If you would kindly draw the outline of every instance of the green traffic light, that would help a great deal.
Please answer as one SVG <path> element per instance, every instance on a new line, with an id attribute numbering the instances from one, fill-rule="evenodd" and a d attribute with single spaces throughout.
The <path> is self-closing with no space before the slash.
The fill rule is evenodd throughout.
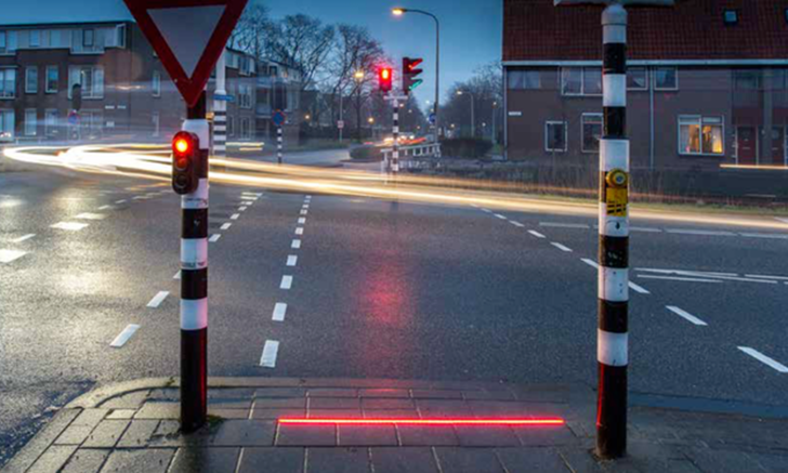
<path id="1" fill-rule="evenodd" d="M 422 84 L 424 80 L 418 79 L 412 82 L 409 88 L 410 91 L 412 91 Z"/>

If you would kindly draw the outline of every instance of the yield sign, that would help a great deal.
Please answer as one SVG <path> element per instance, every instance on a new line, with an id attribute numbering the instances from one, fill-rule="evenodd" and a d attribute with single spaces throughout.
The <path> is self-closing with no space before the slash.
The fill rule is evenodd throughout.
<path id="1" fill-rule="evenodd" d="M 246 5 L 248 0 L 124 0 L 127 6 L 183 97 L 188 106 L 195 106 L 210 77 L 212 69 L 222 53 L 231 34 Z"/>

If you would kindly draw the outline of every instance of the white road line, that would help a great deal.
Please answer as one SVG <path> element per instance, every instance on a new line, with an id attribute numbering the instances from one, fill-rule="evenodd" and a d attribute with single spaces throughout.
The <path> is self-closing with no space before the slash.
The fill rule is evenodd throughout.
<path id="1" fill-rule="evenodd" d="M 775 276 L 755 275 L 745 274 L 745 278 L 762 279 L 779 280 L 788 281 L 788 277 L 780 276 Z"/>
<path id="2" fill-rule="evenodd" d="M 14 243 L 20 243 L 32 238 L 36 236 L 36 234 L 27 234 L 12 240 L 10 240 Z"/>
<path id="3" fill-rule="evenodd" d="M 240 212 L 246 211 L 248 207 L 246 206 L 240 206 L 238 209 L 238 211 L 242 211 Z"/>
<path id="4" fill-rule="evenodd" d="M 641 286 L 638 285 L 632 282 L 629 282 L 629 287 L 635 291 L 636 292 L 642 294 L 650 294 L 650 292 Z"/>
<path id="5" fill-rule="evenodd" d="M 298 235 L 303 235 L 304 231 L 304 228 L 302 227 L 297 227 L 295 230 L 295 234 Z"/>
<path id="6" fill-rule="evenodd" d="M 308 214 L 308 210 L 306 209 L 302 209 L 300 212 L 301 215 L 306 215 Z"/>
<path id="7" fill-rule="evenodd" d="M 747 347 L 739 346 L 738 349 L 747 354 L 758 360 L 781 373 L 788 373 L 788 367 L 761 353 L 751 348 Z"/>
<path id="8" fill-rule="evenodd" d="M 225 224 L 221 225 L 220 229 L 224 231 L 224 230 L 228 230 L 232 225 L 233 224 L 229 222 L 227 223 L 223 223 Z"/>
<path id="9" fill-rule="evenodd" d="M 110 205 L 104 205 L 100 207 L 99 206 L 98 210 L 107 210 L 112 209 L 112 206 Z"/>
<path id="10" fill-rule="evenodd" d="M 298 258 L 296 255 L 289 255 L 287 259 L 287 266 L 292 267 L 296 266 Z"/>
<path id="11" fill-rule="evenodd" d="M 581 224 L 559 223 L 544 222 L 540 222 L 538 226 L 545 227 L 565 228 L 582 229 L 590 229 L 590 225 Z"/>
<path id="12" fill-rule="evenodd" d="M 662 230 L 658 228 L 648 227 L 630 227 L 630 231 L 638 232 L 655 233 L 662 233 Z"/>
<path id="13" fill-rule="evenodd" d="M 512 220 L 508 221 L 513 225 L 517 227 L 521 228 L 525 227 L 525 225 L 521 223 L 516 221 L 510 221 Z"/>
<path id="14" fill-rule="evenodd" d="M 672 312 L 687 320 L 695 325 L 700 326 L 707 326 L 708 324 L 702 320 L 695 316 L 675 306 L 666 306 L 667 309 Z"/>
<path id="15" fill-rule="evenodd" d="M 535 237 L 542 239 L 546 238 L 546 236 L 536 231 L 532 230 L 528 230 L 528 233 L 534 236 Z"/>
<path id="16" fill-rule="evenodd" d="M 60 222 L 49 226 L 53 228 L 65 230 L 72 231 L 79 231 L 89 226 L 89 224 L 73 222 Z"/>
<path id="17" fill-rule="evenodd" d="M 732 232 L 722 231 L 690 230 L 692 229 L 666 229 L 665 232 L 672 234 L 680 234 L 702 236 L 736 236 L 736 234 Z"/>
<path id="18" fill-rule="evenodd" d="M 6 264 L 18 259 L 27 254 L 27 252 L 23 251 L 14 250 L 0 249 L 0 263 Z"/>
<path id="19" fill-rule="evenodd" d="M 306 218 L 302 217 L 298 219 L 298 224 L 304 225 L 306 222 Z"/>
<path id="20" fill-rule="evenodd" d="M 212 242 L 210 243 L 216 242 L 220 239 L 222 235 L 220 234 L 214 234 L 209 238 L 209 242 Z"/>
<path id="21" fill-rule="evenodd" d="M 599 267 L 598 263 L 590 259 L 586 258 L 582 258 L 581 261 L 582 261 L 588 265 L 596 269 L 599 269 Z"/>
<path id="22" fill-rule="evenodd" d="M 278 322 L 284 321 L 287 309 L 287 303 L 276 303 L 272 316 L 272 321 L 280 321 Z"/>
<path id="23" fill-rule="evenodd" d="M 489 209 L 485 208 L 481 208 L 481 210 L 487 213 L 491 213 L 493 212 Z"/>
<path id="24" fill-rule="evenodd" d="M 254 202 L 252 201 L 244 201 L 240 202 L 240 205 L 245 206 L 250 206 L 254 204 Z"/>
<path id="25" fill-rule="evenodd" d="M 473 203 L 471 203 L 470 206 L 477 209 L 479 208 L 479 206 Z"/>
<path id="26" fill-rule="evenodd" d="M 505 215 L 498 214 L 494 214 L 494 216 L 502 220 L 507 220 L 507 217 L 503 216 Z"/>
<path id="27" fill-rule="evenodd" d="M 141 326 L 134 324 L 129 324 L 109 345 L 114 348 L 119 348 L 125 345 L 128 341 L 133 335 Z"/>
<path id="28" fill-rule="evenodd" d="M 245 191 L 240 194 L 242 195 L 249 195 L 257 197 L 259 197 L 263 195 L 263 193 L 258 193 L 246 191 Z"/>
<path id="29" fill-rule="evenodd" d="M 293 249 L 297 249 L 301 248 L 301 240 L 299 239 L 295 239 L 292 241 L 291 248 Z"/>
<path id="30" fill-rule="evenodd" d="M 169 294 L 169 291 L 160 291 L 153 297 L 147 305 L 147 307 L 152 308 L 157 308 L 166 298 Z"/>
<path id="31" fill-rule="evenodd" d="M 135 196 L 131 198 L 133 199 L 131 200 L 144 200 L 148 199 L 148 197 L 142 196 Z"/>
<path id="32" fill-rule="evenodd" d="M 107 216 L 103 214 L 89 213 L 81 213 L 75 216 L 75 218 L 79 219 L 94 220 L 103 220 Z"/>
<path id="33" fill-rule="evenodd" d="M 181 270 L 179 270 L 173 277 L 173 279 L 180 280 L 181 278 Z"/>
<path id="34" fill-rule="evenodd" d="M 750 238 L 773 239 L 788 239 L 788 235 L 782 234 L 772 234 L 750 233 L 741 233 L 740 235 L 743 237 Z"/>
<path id="35" fill-rule="evenodd" d="M 302 208 L 305 209 L 309 209 L 310 207 L 310 205 L 308 204 L 303 204 Z"/>
<path id="36" fill-rule="evenodd" d="M 231 215 L 230 219 L 233 220 L 238 220 L 240 216 L 240 214 L 236 214 L 238 213 Z"/>
<path id="37" fill-rule="evenodd" d="M 121 199 L 116 201 L 115 200 L 115 204 L 122 204 L 128 201 L 125 199 Z"/>
<path id="38" fill-rule="evenodd" d="M 720 280 L 716 280 L 700 278 L 680 277 L 676 276 L 665 276 L 643 275 L 639 275 L 636 277 L 647 279 L 666 280 L 686 282 L 716 283 L 721 283 L 724 282 Z"/>
<path id="39" fill-rule="evenodd" d="M 573 252 L 573 250 L 567 247 L 566 246 L 556 242 L 551 242 L 551 246 L 552 245 L 562 251 L 567 252 Z"/>
<path id="40" fill-rule="evenodd" d="M 279 345 L 278 341 L 271 340 L 267 340 L 264 347 L 260 361 L 260 366 L 268 368 L 275 368 Z"/>
<path id="41" fill-rule="evenodd" d="M 685 270 L 665 269 L 642 268 L 636 268 L 637 271 L 652 272 L 660 274 L 669 274 L 682 275 L 696 277 L 737 277 L 738 273 L 729 273 L 705 271 L 695 271 Z"/>
<path id="42" fill-rule="evenodd" d="M 288 275 L 284 275 L 282 278 L 280 285 L 280 289 L 287 290 L 291 289 L 293 281 L 293 276 Z"/>
<path id="43" fill-rule="evenodd" d="M 779 221 L 783 223 L 788 223 L 788 218 L 780 217 L 775 217 L 775 220 Z"/>

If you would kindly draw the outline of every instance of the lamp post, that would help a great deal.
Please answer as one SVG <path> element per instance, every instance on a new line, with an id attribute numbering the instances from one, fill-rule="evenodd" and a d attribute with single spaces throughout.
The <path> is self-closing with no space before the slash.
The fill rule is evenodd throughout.
<path id="1" fill-rule="evenodd" d="M 474 138 L 476 137 L 476 133 L 475 110 L 475 97 L 473 93 L 468 91 L 458 90 L 456 95 L 461 96 L 467 93 L 470 97 L 471 107 L 471 137 Z"/>
<path id="2" fill-rule="evenodd" d="M 436 27 L 436 61 L 435 65 L 436 69 L 435 74 L 436 78 L 435 85 L 435 100 L 433 109 L 435 117 L 434 124 L 435 134 L 434 141 L 437 143 L 439 139 L 440 122 L 439 117 L 440 85 L 440 23 L 437 17 L 432 13 L 422 10 L 397 7 L 392 9 L 392 14 L 396 16 L 401 16 L 407 13 L 413 13 L 425 15 L 433 19 Z"/>

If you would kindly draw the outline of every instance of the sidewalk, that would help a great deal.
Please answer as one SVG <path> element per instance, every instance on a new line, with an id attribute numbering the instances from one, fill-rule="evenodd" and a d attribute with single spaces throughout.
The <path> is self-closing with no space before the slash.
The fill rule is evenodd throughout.
<path id="1" fill-rule="evenodd" d="M 778 416 L 770 419 L 735 414 L 705 413 L 636 405 L 630 409 L 629 457 L 615 462 L 598 462 L 590 453 L 594 443 L 595 392 L 584 385 L 539 385 L 523 386 L 477 383 L 437 383 L 413 381 L 248 378 L 210 378 L 208 426 L 189 436 L 179 434 L 179 391 L 173 380 L 151 379 L 112 385 L 81 396 L 59 412 L 5 467 L 6 472 L 274 472 L 401 472 L 468 473 L 563 472 L 788 472 L 788 418 Z M 563 426 L 437 425 L 387 424 L 372 425 L 278 424 L 277 418 L 455 419 L 557 417 L 567 421 Z"/>

